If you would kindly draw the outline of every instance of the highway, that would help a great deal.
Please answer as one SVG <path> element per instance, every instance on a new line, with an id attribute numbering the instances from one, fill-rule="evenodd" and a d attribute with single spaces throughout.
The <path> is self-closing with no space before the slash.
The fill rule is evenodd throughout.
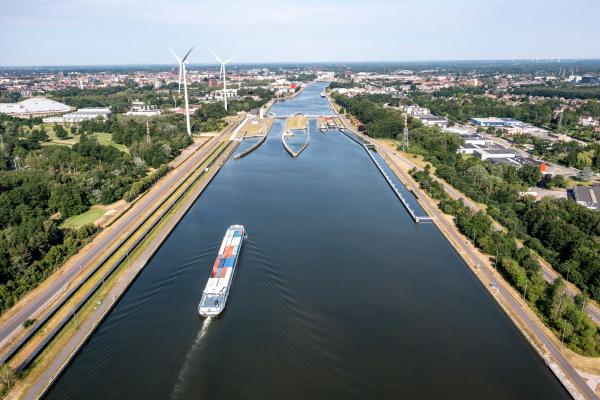
<path id="1" fill-rule="evenodd" d="M 142 222 L 150 215 L 155 205 L 160 204 L 159 200 L 170 193 L 182 179 L 190 173 L 193 166 L 202 160 L 215 149 L 222 140 L 234 130 L 236 124 L 231 124 L 220 134 L 204 145 L 194 143 L 189 150 L 184 151 L 192 154 L 162 179 L 133 204 L 131 208 L 109 227 L 100 232 L 94 240 L 74 257 L 78 257 L 77 263 L 68 262 L 46 281 L 31 293 L 17 303 L 14 308 L 8 311 L 2 319 L 2 323 L 0 327 L 0 342 L 4 348 L 3 353 L 7 350 L 10 340 L 23 331 L 22 323 L 28 319 L 40 319 L 49 313 L 52 304 L 62 301 L 71 285 L 90 270 L 95 269 L 102 260 L 103 256 L 119 246 L 125 241 L 138 223 Z"/>
<path id="2" fill-rule="evenodd" d="M 219 171 L 221 166 L 238 146 L 234 145 L 227 150 L 213 158 L 210 164 L 211 168 L 199 172 L 196 179 L 204 177 L 203 181 L 193 186 L 189 195 L 180 200 L 182 206 L 177 208 L 164 226 L 160 227 L 158 232 L 140 254 L 134 258 L 120 276 L 115 284 L 93 310 L 84 320 L 70 339 L 62 346 L 37 378 L 28 386 L 24 399 L 38 399 L 44 394 L 95 330 L 138 275 L 171 231 L 178 223 L 203 190 L 209 185 L 212 179 Z M 218 140 L 217 144 L 222 141 Z"/>
<path id="3" fill-rule="evenodd" d="M 434 218 L 434 222 L 438 227 L 453 244 L 473 269 L 475 274 L 479 271 L 483 274 L 482 284 L 486 285 L 486 281 L 497 291 L 496 296 L 499 302 L 507 305 L 508 309 L 515 313 L 518 320 L 544 347 L 552 359 L 566 376 L 568 380 L 585 399 L 597 399 L 596 395 L 563 355 L 558 347 L 548 335 L 540 326 L 541 323 L 528 307 L 515 298 L 512 293 L 513 289 L 494 270 L 488 258 L 480 256 L 477 251 L 473 250 L 464 237 L 458 233 L 456 228 L 436 205 L 421 190 L 408 174 L 399 167 L 397 160 L 407 161 L 372 139 L 353 130 L 351 125 L 345 116 L 341 116 L 346 127 L 356 133 L 368 142 L 374 145 L 377 150 L 385 159 L 392 170 L 398 177 L 417 197 L 421 205 L 430 216 Z"/>

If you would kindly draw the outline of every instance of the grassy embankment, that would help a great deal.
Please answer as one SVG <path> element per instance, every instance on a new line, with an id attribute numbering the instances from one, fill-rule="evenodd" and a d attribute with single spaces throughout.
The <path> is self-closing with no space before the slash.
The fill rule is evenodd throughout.
<path id="1" fill-rule="evenodd" d="M 135 262 L 136 258 L 144 253 L 150 243 L 160 234 L 164 234 L 163 229 L 165 224 L 169 223 L 169 218 L 180 208 L 184 200 L 192 190 L 205 181 L 207 177 L 203 176 L 191 186 L 187 194 L 178 202 L 173 207 L 157 225 L 129 255 L 126 261 L 120 264 L 95 295 L 91 297 L 88 301 L 76 314 L 71 323 L 67 324 L 46 348 L 24 375 L 20 385 L 15 386 L 11 394 L 16 394 L 15 398 L 19 397 L 28 386 L 38 378 L 49 365 L 57 354 L 76 333 L 82 321 L 86 320 L 97 309 L 98 301 L 102 301 L 118 281 L 126 274 L 128 267 Z M 50 332 L 75 304 L 82 300 L 95 284 L 101 281 L 103 277 L 132 244 L 155 220 L 159 214 L 183 192 L 187 190 L 184 183 L 177 190 L 154 215 L 156 218 L 149 218 L 140 228 L 137 232 L 130 237 L 121 249 L 117 250 L 109 260 L 70 298 L 56 315 L 47 322 L 31 340 L 10 362 L 13 367 L 23 360 L 32 349 L 44 339 L 46 333 Z M 210 157 L 201 164 L 191 176 L 187 178 L 184 182 L 193 182 L 204 170 L 214 157 Z M 220 145 L 216 153 L 230 144 L 227 142 Z"/>

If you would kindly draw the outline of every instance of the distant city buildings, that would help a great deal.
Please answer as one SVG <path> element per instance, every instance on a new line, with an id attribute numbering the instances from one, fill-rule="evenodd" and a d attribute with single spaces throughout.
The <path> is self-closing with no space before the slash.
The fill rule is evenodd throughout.
<path id="1" fill-rule="evenodd" d="M 150 117 L 148 116 L 153 116 L 160 115 L 161 111 L 155 106 L 151 105 L 147 105 L 143 102 L 138 100 L 132 102 L 132 106 L 130 111 L 126 112 L 126 115 L 145 116 Z"/>

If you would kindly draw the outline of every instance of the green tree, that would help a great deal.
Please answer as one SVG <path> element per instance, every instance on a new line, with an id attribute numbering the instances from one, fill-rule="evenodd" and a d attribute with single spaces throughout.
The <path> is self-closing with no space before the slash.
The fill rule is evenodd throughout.
<path id="1" fill-rule="evenodd" d="M 68 137 L 68 133 L 67 132 L 63 127 L 62 125 L 55 125 L 54 128 L 54 132 L 57 138 L 61 139 L 65 139 Z"/>
<path id="2" fill-rule="evenodd" d="M 540 169 L 537 165 L 523 165 L 519 170 L 519 175 L 522 180 L 530 186 L 534 186 L 541 180 L 542 176 Z"/>

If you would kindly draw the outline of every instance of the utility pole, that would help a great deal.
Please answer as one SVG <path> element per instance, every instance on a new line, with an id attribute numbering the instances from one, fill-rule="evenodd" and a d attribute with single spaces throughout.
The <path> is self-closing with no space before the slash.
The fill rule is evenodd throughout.
<path id="1" fill-rule="evenodd" d="M 404 123 L 403 136 L 403 140 L 402 147 L 403 151 L 407 152 L 409 148 L 408 126 L 407 119 L 407 114 L 404 114 Z"/>

